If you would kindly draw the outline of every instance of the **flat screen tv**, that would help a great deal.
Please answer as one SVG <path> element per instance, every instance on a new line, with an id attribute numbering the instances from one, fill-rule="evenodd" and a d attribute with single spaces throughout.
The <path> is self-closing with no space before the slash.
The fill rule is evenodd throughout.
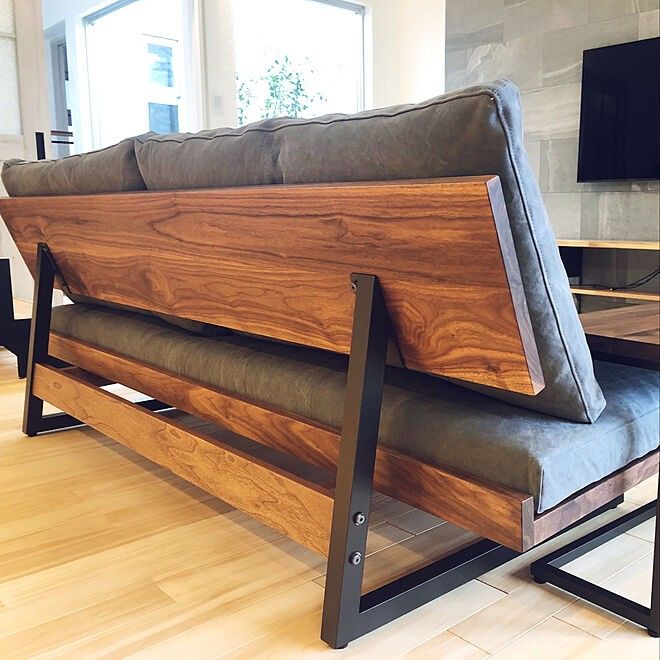
<path id="1" fill-rule="evenodd" d="M 578 178 L 579 182 L 660 178 L 660 37 L 594 49 L 584 51 L 579 139 Z"/>

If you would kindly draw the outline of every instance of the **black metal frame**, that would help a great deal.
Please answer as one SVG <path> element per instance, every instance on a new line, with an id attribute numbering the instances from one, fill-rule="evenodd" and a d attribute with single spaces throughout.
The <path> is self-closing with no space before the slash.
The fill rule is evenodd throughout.
<path id="1" fill-rule="evenodd" d="M 31 438 L 40 433 L 65 429 L 86 425 L 67 413 L 43 414 L 44 401 L 33 394 L 33 379 L 35 364 L 46 364 L 60 367 L 66 364 L 48 355 L 48 348 L 51 322 L 52 300 L 55 278 L 58 273 L 57 266 L 46 243 L 39 243 L 37 247 L 36 272 L 33 302 L 32 322 L 30 326 L 29 343 L 23 424 L 23 432 Z M 149 399 L 135 404 L 155 412 L 173 409 L 172 406 L 154 399 Z M 59 275 L 61 286 L 67 291 L 65 283 Z"/>
<path id="2" fill-rule="evenodd" d="M 30 325 L 30 319 L 15 319 L 13 304 L 13 294 L 9 259 L 0 259 L 0 344 L 15 355 L 17 359 L 18 378 L 25 378 L 27 372 Z"/>
<path id="3" fill-rule="evenodd" d="M 323 612 L 321 638 L 333 648 L 342 648 L 355 639 L 397 618 L 512 559 L 519 554 L 490 540 L 482 540 L 366 594 L 362 594 L 364 562 L 385 369 L 389 345 L 394 343 L 387 309 L 377 278 L 371 275 L 353 274 L 351 280 L 356 297 L 343 422 L 335 491 L 335 497 Z"/>
<path id="4" fill-rule="evenodd" d="M 532 563 L 530 569 L 532 575 L 537 582 L 552 584 L 600 607 L 630 620 L 646 628 L 651 637 L 660 637 L 660 499 L 656 499 L 552 553 Z M 654 556 L 653 565 L 651 607 L 647 607 L 565 571 L 561 567 L 654 516 L 656 517 Z"/>

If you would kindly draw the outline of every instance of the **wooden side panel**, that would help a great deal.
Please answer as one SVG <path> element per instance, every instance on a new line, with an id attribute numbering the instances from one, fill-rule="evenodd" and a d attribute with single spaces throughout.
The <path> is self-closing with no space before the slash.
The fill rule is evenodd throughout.
<path id="1" fill-rule="evenodd" d="M 194 432 L 173 420 L 154 414 L 90 384 L 80 377 L 38 363 L 35 367 L 33 386 L 34 394 L 176 474 L 281 532 L 314 551 L 327 556 L 333 504 L 332 494 L 319 486 L 306 482 L 213 439 Z"/>
<path id="2" fill-rule="evenodd" d="M 338 460 L 340 437 L 338 430 L 320 426 L 275 410 L 269 409 L 180 377 L 127 359 L 121 356 L 51 333 L 49 354 L 147 394 L 208 421 L 213 422 L 256 441 L 295 456 L 309 463 L 334 470 Z M 517 492 L 436 466 L 430 465 L 381 445 L 377 452 L 374 487 L 379 491 L 517 550 L 527 549 L 531 542 L 530 527 L 533 521 L 533 498 L 528 494 Z"/>
<path id="3" fill-rule="evenodd" d="M 590 486 L 567 501 L 538 516 L 534 523 L 534 544 L 538 544 L 571 525 L 590 513 L 611 501 L 625 492 L 658 472 L 660 462 L 659 451 L 654 452 L 641 458 L 619 471 Z"/>
<path id="4" fill-rule="evenodd" d="M 352 271 L 379 276 L 403 362 L 407 368 L 535 395 L 544 385 L 510 232 L 498 177 L 468 177 L 459 179 L 325 185 L 261 187 L 0 200 L 0 212 L 29 267 L 33 268 L 37 243 L 47 243 L 70 290 L 79 295 L 206 322 L 338 352 L 349 352 L 354 297 L 348 280 Z"/>

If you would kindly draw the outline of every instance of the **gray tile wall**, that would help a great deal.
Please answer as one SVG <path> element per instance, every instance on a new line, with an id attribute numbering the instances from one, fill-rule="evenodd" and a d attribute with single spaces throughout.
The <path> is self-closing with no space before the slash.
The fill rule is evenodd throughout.
<path id="1" fill-rule="evenodd" d="M 657 182 L 626 182 L 580 184 L 576 183 L 582 50 L 586 49 L 658 36 L 660 19 L 659 0 L 446 0 L 447 22 L 446 90 L 507 76 L 521 88 L 527 150 L 534 170 L 537 174 L 551 221 L 558 238 L 605 238 L 658 240 L 659 196 Z"/>

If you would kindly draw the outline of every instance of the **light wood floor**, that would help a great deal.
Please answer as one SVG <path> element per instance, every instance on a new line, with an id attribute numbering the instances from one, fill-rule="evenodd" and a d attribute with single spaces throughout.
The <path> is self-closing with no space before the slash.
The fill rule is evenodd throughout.
<path id="1" fill-rule="evenodd" d="M 494 654 L 499 658 L 658 658 L 658 642 L 637 626 L 585 604 L 553 587 L 535 585 L 528 577 L 528 562 L 559 544 L 554 541 L 468 584 L 352 644 L 345 651 L 333 652 L 319 640 L 324 560 L 91 430 L 73 430 L 27 440 L 19 431 L 24 383 L 16 379 L 14 357 L 0 348 L 0 658 L 58 657 L 69 658 L 115 657 L 194 658 L 218 657 L 292 659 L 322 655 L 386 659 L 399 657 L 472 659 Z M 465 542 L 468 537 L 457 528 L 389 499 L 376 499 L 367 562 L 367 581 L 371 585 Z M 641 601 L 649 603 L 653 524 L 652 520 L 574 562 L 573 571 Z M 631 491 L 620 512 L 652 499 L 656 486 L 648 482 Z M 561 542 L 618 514 L 610 512 L 560 540 Z"/>

